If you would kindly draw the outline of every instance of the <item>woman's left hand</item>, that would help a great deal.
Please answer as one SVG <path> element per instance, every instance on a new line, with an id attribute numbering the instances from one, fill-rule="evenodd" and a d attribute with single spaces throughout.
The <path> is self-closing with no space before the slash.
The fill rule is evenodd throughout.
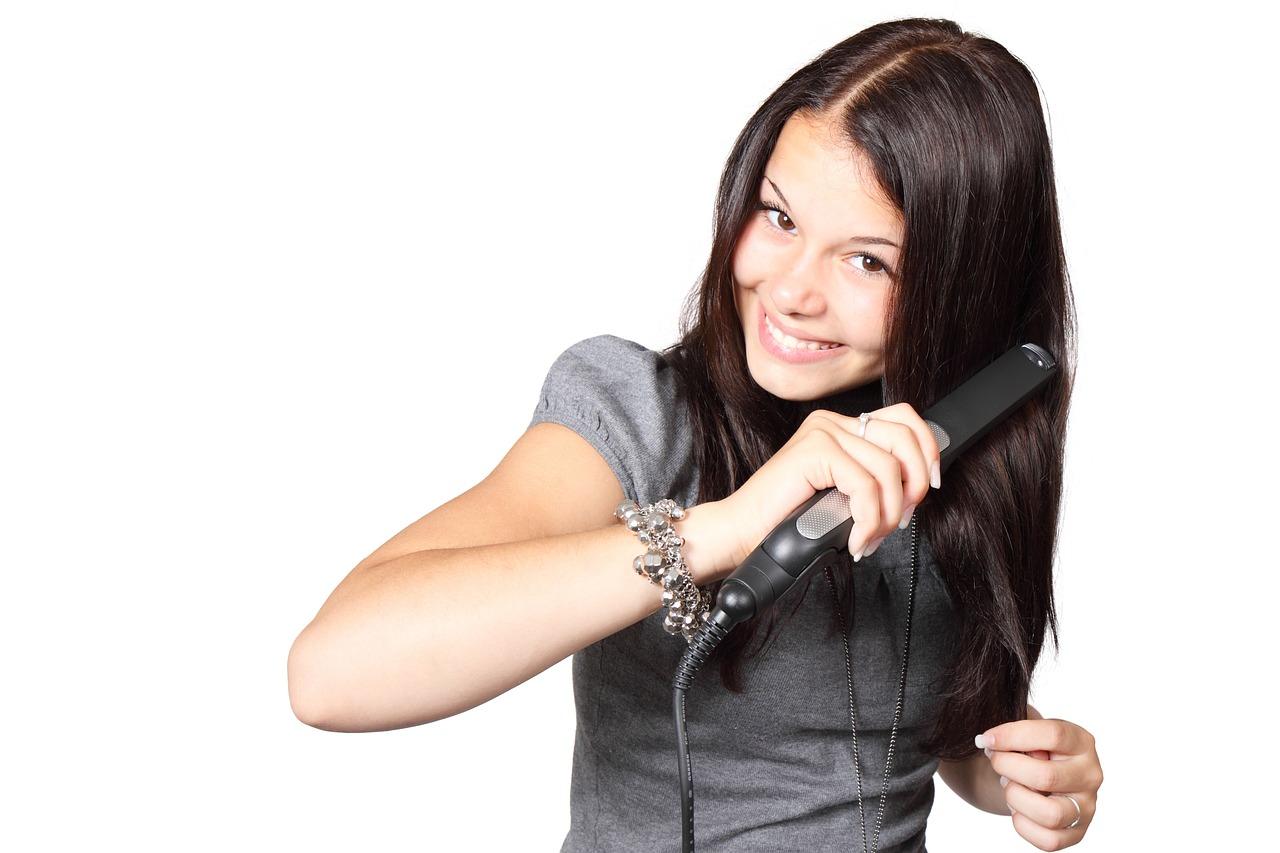
<path id="1" fill-rule="evenodd" d="M 1006 802 L 1011 809 L 1014 828 L 1022 837 L 1041 850 L 1053 851 L 1080 843 L 1096 811 L 1097 792 L 1104 778 L 1092 735 L 1082 727 L 1062 719 L 1024 719 L 997 725 L 984 733 L 989 739 L 987 753 L 993 769 L 1007 780 L 1003 783 Z M 1077 823 L 1077 809 L 1068 795 L 1079 804 L 1079 818 Z"/>

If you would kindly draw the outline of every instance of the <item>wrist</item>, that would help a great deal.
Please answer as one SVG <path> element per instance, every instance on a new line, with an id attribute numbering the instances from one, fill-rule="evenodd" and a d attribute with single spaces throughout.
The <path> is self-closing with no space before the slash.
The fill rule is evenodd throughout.
<path id="1" fill-rule="evenodd" d="M 736 541 L 732 535 L 732 528 L 726 522 L 723 503 L 719 500 L 696 505 L 685 510 L 685 517 L 673 523 L 684 543 L 681 547 L 682 557 L 696 585 L 704 586 L 722 579 L 732 572 L 738 565 Z"/>

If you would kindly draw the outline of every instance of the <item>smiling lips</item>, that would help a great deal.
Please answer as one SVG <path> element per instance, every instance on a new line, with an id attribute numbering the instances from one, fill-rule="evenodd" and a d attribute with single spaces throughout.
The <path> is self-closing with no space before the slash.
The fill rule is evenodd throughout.
<path id="1" fill-rule="evenodd" d="M 791 349 L 826 349 L 841 346 L 839 344 L 832 342 L 798 338 L 779 328 L 766 311 L 762 310 L 767 329 L 778 342 Z"/>
<path id="2" fill-rule="evenodd" d="M 792 363 L 805 363 L 830 358 L 833 354 L 845 348 L 842 344 L 812 340 L 798 339 L 776 327 L 761 305 L 758 327 L 761 344 L 765 350 L 781 360 Z"/>

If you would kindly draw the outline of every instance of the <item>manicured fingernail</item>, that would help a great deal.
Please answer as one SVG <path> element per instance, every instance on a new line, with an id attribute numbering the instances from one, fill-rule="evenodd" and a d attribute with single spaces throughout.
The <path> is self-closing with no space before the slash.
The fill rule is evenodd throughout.
<path id="1" fill-rule="evenodd" d="M 979 748 L 994 746 L 994 740 L 991 736 L 984 733 L 975 736 L 975 746 Z"/>
<path id="2" fill-rule="evenodd" d="M 992 756 L 993 752 L 990 748 L 984 748 L 984 752 L 986 756 L 986 757 L 990 758 Z"/>
<path id="3" fill-rule="evenodd" d="M 916 505 L 917 504 L 912 504 L 906 510 L 898 526 L 901 529 L 905 529 L 909 524 Z"/>
<path id="4" fill-rule="evenodd" d="M 1001 775 L 999 778 L 999 782 L 1002 788 L 1007 786 L 1009 780 L 1005 776 Z"/>
<path id="5" fill-rule="evenodd" d="M 936 459 L 931 465 L 930 472 L 930 478 L 931 486 L 936 489 L 940 489 L 940 476 L 939 463 Z"/>
<path id="6" fill-rule="evenodd" d="M 853 554 L 853 558 L 854 562 L 858 562 L 863 554 L 862 549 Z"/>
<path id="7" fill-rule="evenodd" d="M 872 541 L 863 555 L 868 556 L 875 552 L 885 537 L 881 537 Z"/>

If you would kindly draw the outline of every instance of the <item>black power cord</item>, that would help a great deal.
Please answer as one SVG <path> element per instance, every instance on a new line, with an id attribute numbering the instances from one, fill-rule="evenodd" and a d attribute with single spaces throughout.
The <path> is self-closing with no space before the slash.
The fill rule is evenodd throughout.
<path id="1" fill-rule="evenodd" d="M 691 757 L 689 753 L 685 712 L 686 692 L 697 673 L 719 644 L 736 625 L 756 615 L 758 602 L 750 587 L 732 576 L 721 587 L 716 604 L 680 659 L 673 684 L 673 706 L 676 730 L 682 809 L 682 853 L 694 853 L 694 805 Z M 828 558 L 833 552 L 828 552 L 822 556 Z"/>
<path id="2" fill-rule="evenodd" d="M 725 627 L 710 618 L 691 642 L 678 664 L 674 684 L 673 698 L 679 766 L 682 809 L 682 850 L 686 853 L 692 853 L 694 846 L 693 811 L 694 807 L 691 757 L 689 753 L 685 714 L 685 702 L 686 692 L 696 674 L 719 643 L 727 636 L 730 629 Z"/>

